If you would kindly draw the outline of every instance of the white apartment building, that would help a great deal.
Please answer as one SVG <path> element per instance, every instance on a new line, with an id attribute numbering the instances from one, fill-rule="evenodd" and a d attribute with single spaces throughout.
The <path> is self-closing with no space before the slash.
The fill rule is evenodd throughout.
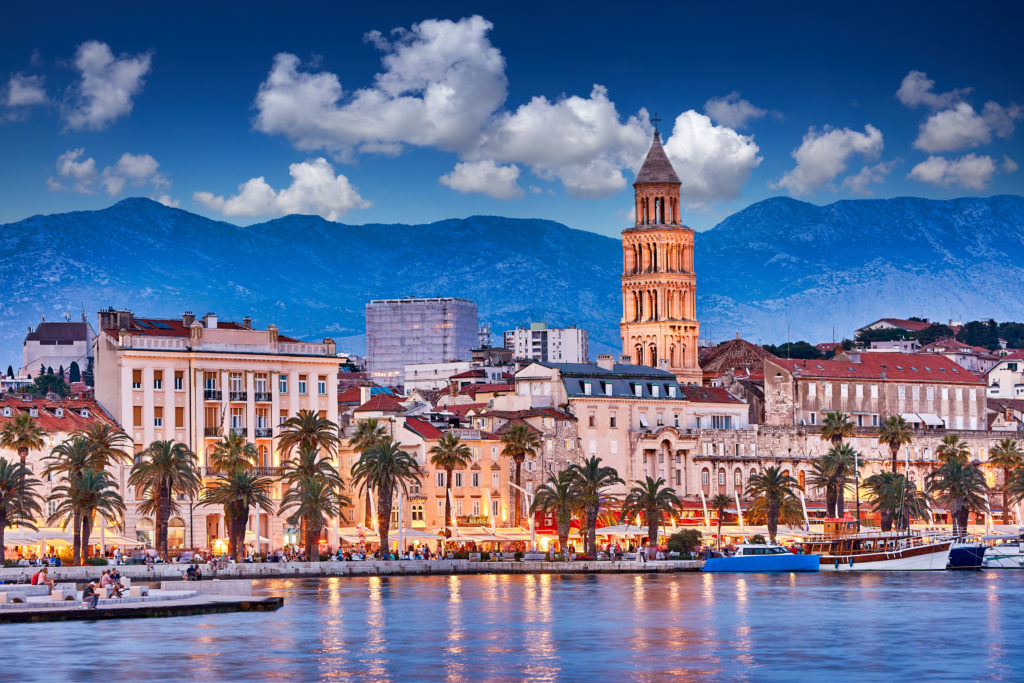
<path id="1" fill-rule="evenodd" d="M 430 362 L 409 364 L 404 365 L 404 382 L 403 387 L 406 393 L 416 390 L 429 390 L 447 387 L 450 379 L 455 375 L 466 372 L 473 367 L 473 361 Z"/>
<path id="2" fill-rule="evenodd" d="M 504 332 L 504 347 L 512 351 L 516 359 L 528 359 L 548 363 L 584 363 L 588 361 L 589 355 L 587 331 L 574 326 L 567 328 L 549 328 L 546 323 L 532 323 L 527 327 L 520 327 Z"/>
<path id="3" fill-rule="evenodd" d="M 1001 359 L 986 374 L 987 386 L 987 397 L 992 398 L 1024 398 L 1024 352 L 1019 350 Z"/>
<path id="4" fill-rule="evenodd" d="M 205 478 L 215 475 L 208 467 L 208 454 L 213 444 L 230 431 L 239 433 L 257 446 L 263 474 L 276 475 L 282 462 L 277 450 L 277 425 L 304 409 L 314 410 L 336 423 L 338 418 L 337 389 L 338 363 L 333 340 L 311 343 L 284 337 L 273 324 L 262 330 L 253 329 L 248 317 L 241 323 L 219 321 L 212 313 L 197 319 L 189 312 L 177 319 L 139 318 L 130 311 L 100 311 L 96 345 L 96 398 L 133 440 L 136 453 L 157 440 L 174 440 L 187 444 L 197 455 Z M 225 538 L 226 532 L 220 509 L 193 505 L 183 500 L 181 505 L 189 514 L 171 521 L 173 526 L 186 527 L 184 546 L 207 547 L 213 538 Z M 281 548 L 286 530 L 281 520 L 267 511 L 259 511 L 259 531 L 264 547 Z M 123 468 L 120 481 L 128 509 L 126 525 L 129 536 L 134 537 L 136 526 L 148 527 L 152 522 L 138 516 L 133 492 L 124 488 L 128 468 Z M 256 529 L 254 510 L 251 529 Z M 281 492 L 276 490 L 273 497 L 279 499 Z"/>

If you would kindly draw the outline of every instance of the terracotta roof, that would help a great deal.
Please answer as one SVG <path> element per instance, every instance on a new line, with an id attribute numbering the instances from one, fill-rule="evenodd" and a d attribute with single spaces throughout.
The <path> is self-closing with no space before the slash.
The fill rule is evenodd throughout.
<path id="1" fill-rule="evenodd" d="M 461 417 L 466 415 L 466 413 L 472 410 L 478 410 L 487 406 L 485 403 L 469 403 L 465 404 L 455 404 L 443 406 L 441 410 L 448 412 Z"/>
<path id="2" fill-rule="evenodd" d="M 459 393 L 467 395 L 474 399 L 477 393 L 505 392 L 515 392 L 515 384 L 501 383 L 503 384 L 469 384 L 463 387 Z"/>
<path id="3" fill-rule="evenodd" d="M 713 387 L 686 385 L 680 385 L 680 392 L 684 400 L 696 403 L 744 403 L 742 401 L 731 394 L 725 389 L 720 387 Z"/>
<path id="4" fill-rule="evenodd" d="M 88 323 L 84 322 L 40 322 L 36 329 L 26 335 L 25 341 L 48 341 L 63 342 L 86 341 L 88 332 Z"/>
<path id="5" fill-rule="evenodd" d="M 578 421 L 577 417 L 572 414 L 548 407 L 510 411 L 506 410 L 497 410 L 489 409 L 483 411 L 479 414 L 507 419 L 513 419 L 535 417 L 552 417 L 559 420 Z"/>
<path id="6" fill-rule="evenodd" d="M 815 345 L 815 349 L 816 348 L 823 352 L 834 351 L 841 347 L 842 347 L 842 343 L 834 342 L 827 342 L 825 343 L 820 343 Z"/>
<path id="7" fill-rule="evenodd" d="M 943 338 L 921 347 L 917 353 L 971 353 L 988 356 L 993 354 L 986 348 L 977 346 L 973 346 L 952 338 Z"/>
<path id="8" fill-rule="evenodd" d="M 427 421 L 420 418 L 411 417 L 405 419 L 405 427 L 425 439 L 438 439 L 442 437 L 444 433 L 439 429 Z"/>
<path id="9" fill-rule="evenodd" d="M 531 431 L 537 434 L 542 434 L 542 432 L 521 418 L 516 418 L 507 422 L 498 429 L 496 433 L 499 435 L 503 435 L 509 431 L 513 425 L 520 424 L 526 425 L 529 431 Z"/>
<path id="10" fill-rule="evenodd" d="M 403 408 L 393 395 L 385 393 L 380 393 L 373 396 L 365 403 L 356 408 L 353 412 L 403 412 Z"/>
<path id="11" fill-rule="evenodd" d="M 144 318 L 133 316 L 131 326 L 128 330 L 132 335 L 151 336 L 185 337 L 189 335 L 189 328 L 185 327 L 181 318 L 168 319 L 156 318 Z M 248 329 L 239 323 L 228 321 L 218 321 L 217 329 L 239 330 Z M 103 331 L 113 338 L 117 338 L 119 330 L 112 328 L 107 328 Z M 279 334 L 278 339 L 285 342 L 298 342 L 299 340 Z"/>
<path id="12" fill-rule="evenodd" d="M 27 413 L 32 406 L 38 410 L 37 423 L 45 430 L 52 433 L 73 431 L 86 428 L 95 423 L 107 424 L 117 426 L 115 422 L 94 399 L 72 398 L 55 401 L 34 397 L 26 401 L 12 395 L 0 395 L 0 428 L 20 413 Z M 2 414 L 7 406 L 12 409 L 12 417 L 6 417 Z M 56 412 L 58 408 L 63 408 L 63 417 L 57 417 Z M 82 417 L 81 412 L 84 408 L 88 413 L 88 417 Z"/>
<path id="13" fill-rule="evenodd" d="M 762 347 L 738 338 L 723 343 L 711 350 L 698 360 L 702 371 L 707 374 L 719 374 L 727 370 L 741 370 L 748 369 L 752 371 L 763 368 L 763 361 L 767 358 L 773 358 L 771 354 Z"/>
<path id="14" fill-rule="evenodd" d="M 655 132 L 654 139 L 643 164 L 636 177 L 634 185 L 649 183 L 668 183 L 681 184 L 675 171 L 662 146 L 659 133 Z"/>
<path id="15" fill-rule="evenodd" d="M 944 356 L 937 354 L 924 355 L 882 352 L 872 352 L 860 354 L 860 362 L 855 363 L 848 360 L 791 360 L 773 359 L 772 362 L 805 378 L 841 379 L 846 378 L 971 384 L 984 385 L 983 380 Z"/>
<path id="16" fill-rule="evenodd" d="M 470 369 L 451 376 L 451 379 L 461 379 L 482 378 L 487 376 L 482 369 L 474 368 Z"/>
<path id="17" fill-rule="evenodd" d="M 883 318 L 876 322 L 886 322 L 892 325 L 911 331 L 920 331 L 926 329 L 934 323 L 930 322 L 895 318 Z"/>

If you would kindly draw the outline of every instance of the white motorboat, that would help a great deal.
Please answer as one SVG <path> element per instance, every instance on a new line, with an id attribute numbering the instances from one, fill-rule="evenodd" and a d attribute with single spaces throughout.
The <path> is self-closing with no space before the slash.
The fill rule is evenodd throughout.
<path id="1" fill-rule="evenodd" d="M 984 568 L 997 569 L 1017 569 L 1024 568 L 1024 554 L 1022 554 L 1022 546 L 1018 539 L 996 545 L 990 547 L 986 549 L 983 562 Z"/>

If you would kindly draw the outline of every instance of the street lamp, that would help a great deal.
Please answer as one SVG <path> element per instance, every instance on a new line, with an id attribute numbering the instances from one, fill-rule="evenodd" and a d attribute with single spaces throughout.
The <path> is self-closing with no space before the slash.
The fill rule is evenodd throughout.
<path id="1" fill-rule="evenodd" d="M 536 551 L 535 532 L 535 522 L 533 513 L 531 512 L 529 517 L 530 521 L 531 547 L 531 551 Z M 530 508 L 532 508 L 532 506 L 534 495 L 516 484 L 510 482 L 510 486 L 524 494 L 527 498 L 527 502 Z"/>

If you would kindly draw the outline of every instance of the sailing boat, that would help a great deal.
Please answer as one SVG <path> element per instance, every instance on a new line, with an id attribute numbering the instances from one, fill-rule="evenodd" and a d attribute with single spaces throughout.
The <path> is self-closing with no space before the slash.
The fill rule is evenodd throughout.
<path id="1" fill-rule="evenodd" d="M 864 533 L 858 532 L 856 519 L 824 519 L 824 533 L 806 537 L 801 543 L 805 554 L 820 554 L 820 571 L 875 571 L 898 570 L 945 570 L 953 541 L 949 539 L 928 542 L 916 532 L 909 531 L 871 532 Z"/>

